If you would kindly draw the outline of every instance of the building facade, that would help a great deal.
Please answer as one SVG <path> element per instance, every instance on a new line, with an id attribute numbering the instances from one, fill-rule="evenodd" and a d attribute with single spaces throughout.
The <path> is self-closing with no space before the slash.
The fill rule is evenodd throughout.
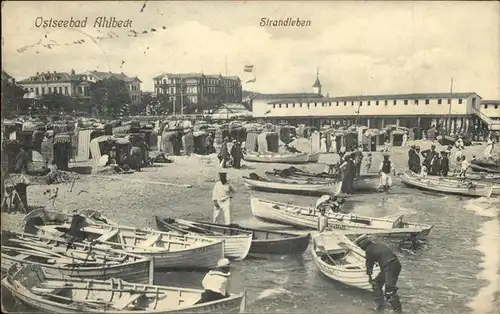
<path id="1" fill-rule="evenodd" d="M 170 73 L 164 73 L 154 77 L 154 90 L 157 96 L 165 96 L 173 104 L 174 112 L 178 113 L 199 112 L 212 109 L 216 106 L 225 103 L 241 103 L 242 99 L 242 87 L 240 79 L 235 76 L 207 75 L 200 73 L 174 74 Z"/>
<path id="2" fill-rule="evenodd" d="M 140 103 L 142 99 L 141 86 L 142 81 L 136 76 L 134 77 L 130 77 L 124 74 L 123 72 L 119 73 L 108 72 L 92 71 L 87 71 L 81 74 L 81 80 L 89 82 L 96 82 L 105 79 L 113 78 L 121 81 L 125 82 L 130 96 L 131 104 L 136 105 Z"/>
<path id="3" fill-rule="evenodd" d="M 500 121 L 500 100 L 483 100 L 482 99 L 481 104 L 480 112 L 491 119 L 496 121 Z"/>
<path id="4" fill-rule="evenodd" d="M 359 124 L 374 128 L 382 128 L 388 125 L 395 125 L 412 128 L 414 127 L 426 129 L 434 125 L 440 125 L 454 132 L 467 132 L 472 129 L 481 128 L 497 129 L 500 125 L 491 124 L 480 114 L 482 99 L 477 93 L 472 92 L 468 93 L 455 93 L 450 97 L 450 93 L 408 94 L 360 96 L 300 98 L 284 98 L 277 100 L 264 102 L 253 107 L 253 117 L 267 120 L 294 123 L 306 123 L 318 126 L 325 125 L 346 125 Z"/>
<path id="5" fill-rule="evenodd" d="M 119 80 L 123 80 L 126 84 L 131 98 L 131 103 L 140 103 L 141 97 L 140 85 L 141 81 L 136 77 L 129 77 L 122 73 L 118 73 L 91 71 L 87 71 L 82 74 L 77 74 L 72 69 L 70 73 L 64 72 L 38 72 L 33 76 L 17 82 L 28 92 L 33 93 L 37 99 L 47 94 L 60 94 L 73 97 L 82 100 L 90 99 L 90 85 L 103 79 L 112 77 Z"/>

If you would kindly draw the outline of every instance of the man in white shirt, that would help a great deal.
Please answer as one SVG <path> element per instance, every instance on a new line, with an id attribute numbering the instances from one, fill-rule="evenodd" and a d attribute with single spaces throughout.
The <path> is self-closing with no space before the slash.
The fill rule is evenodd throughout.
<path id="1" fill-rule="evenodd" d="M 331 195 L 328 194 L 321 196 L 316 202 L 315 210 L 319 210 L 323 208 L 326 210 L 330 211 L 333 213 L 340 211 L 340 208 L 344 201 L 343 199 L 338 199 L 335 195 Z"/>
<path id="2" fill-rule="evenodd" d="M 231 205 L 231 201 L 232 195 L 235 191 L 234 187 L 227 181 L 227 172 L 219 172 L 219 181 L 216 182 L 213 189 L 212 198 L 214 204 L 213 217 L 213 223 L 222 224 L 228 225 L 231 224 L 230 217 Z"/>
<path id="3" fill-rule="evenodd" d="M 200 304 L 222 299 L 223 299 L 229 296 L 229 280 L 231 275 L 230 270 L 230 261 L 226 258 L 222 258 L 224 259 L 219 260 L 217 266 L 214 270 L 210 270 L 205 276 L 202 282 L 202 285 L 205 290 L 202 294 L 200 299 L 196 304 Z"/>
<path id="4" fill-rule="evenodd" d="M 326 215 L 325 216 L 326 209 L 323 207 L 322 206 L 319 210 L 318 219 L 318 231 L 319 233 L 323 233 L 328 227 L 328 219 Z"/>

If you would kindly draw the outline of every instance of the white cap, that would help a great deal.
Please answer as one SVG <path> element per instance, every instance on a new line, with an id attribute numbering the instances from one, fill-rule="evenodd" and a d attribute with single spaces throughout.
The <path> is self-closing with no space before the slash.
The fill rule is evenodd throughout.
<path id="1" fill-rule="evenodd" d="M 230 262 L 229 259 L 225 258 L 221 259 L 220 259 L 217 264 L 217 268 L 227 267 L 230 266 Z"/>

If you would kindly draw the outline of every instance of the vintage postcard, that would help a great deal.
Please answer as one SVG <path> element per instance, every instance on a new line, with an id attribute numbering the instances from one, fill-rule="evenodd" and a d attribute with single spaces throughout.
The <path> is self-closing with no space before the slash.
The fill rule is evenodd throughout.
<path id="1" fill-rule="evenodd" d="M 99 313 L 449 313 L 500 314 L 500 19 L 500 1 L 143 1 L 2 1 L 1 188 L 1 224 L 2 312 Z"/>

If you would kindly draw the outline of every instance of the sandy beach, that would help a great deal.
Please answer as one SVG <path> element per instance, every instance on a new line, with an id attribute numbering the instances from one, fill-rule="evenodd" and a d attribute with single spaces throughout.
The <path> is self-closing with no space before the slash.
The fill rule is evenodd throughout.
<path id="1" fill-rule="evenodd" d="M 189 219 L 210 220 L 212 212 L 211 199 L 212 188 L 220 169 L 215 156 L 172 156 L 172 164 L 160 164 L 129 175 L 81 175 L 79 180 L 72 183 L 47 186 L 29 186 L 28 191 L 28 200 L 30 207 L 39 207 L 46 206 L 60 211 L 71 212 L 75 210 L 93 209 L 112 220 L 121 224 L 139 227 L 155 227 L 154 215 L 180 217 Z M 496 212 L 479 231 L 477 247 L 484 255 L 482 270 L 478 277 L 488 282 L 477 291 L 478 295 L 469 305 L 476 313 L 499 313 L 493 308 L 484 304 L 492 301 L 500 309 L 498 286 L 494 279 L 499 280 L 500 272 L 498 252 L 493 249 L 495 233 L 499 230 L 498 225 L 500 220 Z M 234 200 L 232 218 L 233 222 L 241 222 L 241 217 L 251 216 L 249 197 L 255 193 L 244 187 L 241 177 L 252 172 L 262 173 L 269 170 L 288 167 L 287 165 L 247 163 L 243 169 L 227 169 L 229 179 L 237 190 Z M 397 147 L 391 149 L 391 159 L 395 162 L 397 173 L 407 169 L 407 148 Z M 2 229 L 21 230 L 23 214 L 18 213 L 12 214 L 2 213 Z M 281 201 L 293 202 L 302 205 L 313 205 L 311 199 L 277 194 L 265 194 L 265 198 Z M 338 154 L 326 154 L 321 156 L 320 163 L 302 166 L 312 171 L 322 171 L 325 163 L 336 161 Z M 469 160 L 474 155 L 481 157 L 484 146 L 467 147 L 464 152 Z M 58 189 L 58 196 L 53 203 L 45 193 L 48 189 Z M 375 171 L 382 157 L 380 153 L 374 153 L 372 171 Z M 409 143 L 421 146 L 422 150 L 430 147 L 431 142 L 420 142 Z M 473 201 L 475 206 L 481 208 L 481 202 Z M 438 151 L 446 149 L 436 143 Z M 488 206 L 492 207 L 499 206 L 489 202 Z M 482 215 L 479 210 L 475 210 L 476 215 Z"/>

